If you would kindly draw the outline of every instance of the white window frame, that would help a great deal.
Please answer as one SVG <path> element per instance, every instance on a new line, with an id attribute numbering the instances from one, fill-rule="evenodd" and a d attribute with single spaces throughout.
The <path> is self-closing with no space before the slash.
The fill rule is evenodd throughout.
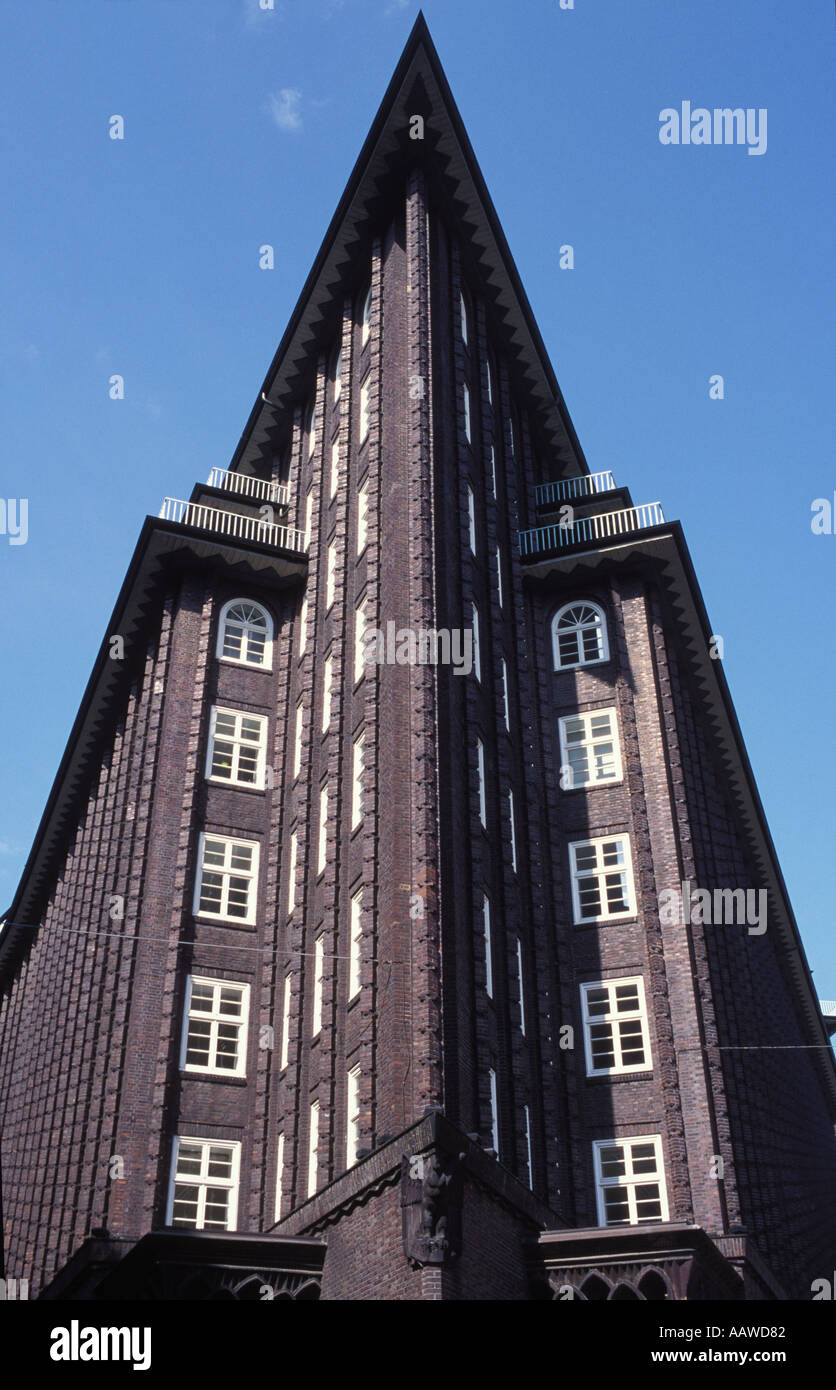
<path id="1" fill-rule="evenodd" d="M 498 1159 L 499 1157 L 498 1101 L 497 1076 L 496 1072 L 492 1067 L 489 1071 L 489 1086 L 491 1117 L 491 1126 L 492 1146 Z"/>
<path id="2" fill-rule="evenodd" d="M 319 817 L 317 855 L 317 877 L 324 872 L 327 861 L 327 838 L 329 805 L 328 790 L 327 782 L 320 788 L 319 807 Z"/>
<path id="3" fill-rule="evenodd" d="M 289 1038 L 292 989 L 292 980 L 289 972 L 284 977 L 282 1003 L 282 1031 L 280 1057 L 280 1071 L 286 1069 L 289 1059 Z"/>
<path id="4" fill-rule="evenodd" d="M 492 950 L 491 903 L 487 894 L 483 892 L 483 904 L 482 908 L 483 924 L 483 935 L 485 959 L 486 981 L 485 986 L 487 998 L 493 998 L 493 973 Z"/>
<path id="5" fill-rule="evenodd" d="M 589 790 L 599 786 L 614 785 L 624 780 L 621 756 L 617 711 L 615 707 L 607 706 L 559 717 L 559 729 L 561 776 L 561 787 L 565 790 Z M 612 744 L 611 760 L 613 772 L 611 776 L 598 776 L 604 755 L 597 752 L 599 746 L 608 743 Z M 593 773 L 585 780 L 578 780 L 571 754 L 584 754 L 588 773 Z M 606 716 L 609 720 L 609 734 L 593 733 L 592 726 L 594 721 L 599 721 Z M 581 740 L 569 744 L 569 725 L 573 723 L 581 723 Z M 571 773 L 570 786 L 564 786 L 564 777 L 567 770 Z"/>
<path id="6" fill-rule="evenodd" d="M 627 920 L 637 915 L 637 910 L 632 865 L 630 838 L 628 834 L 616 833 L 569 843 L 570 870 L 574 925 L 587 925 L 602 921 Z M 597 879 L 600 904 L 604 910 L 594 916 L 581 915 L 580 880 Z M 628 907 L 623 911 L 614 912 L 606 910 L 607 895 L 605 879 L 617 875 L 622 876 L 624 881 L 624 897 Z M 621 843 L 623 863 L 621 867 L 617 865 L 606 866 L 603 861 L 603 846 Z M 595 847 L 595 868 L 591 871 L 579 871 L 577 863 L 577 850 Z"/>
<path id="7" fill-rule="evenodd" d="M 479 616 L 478 609 L 475 603 L 471 603 L 471 621 L 473 652 L 473 668 L 476 679 L 481 683 L 481 668 L 480 635 Z"/>
<path id="8" fill-rule="evenodd" d="M 246 1073 L 247 1032 L 249 1011 L 250 985 L 242 982 L 191 975 L 187 977 L 181 1040 L 180 1070 L 192 1074 L 226 1077 L 244 1077 Z M 205 1066 L 188 1061 L 190 1024 L 193 1020 L 210 1023 L 208 1044 L 209 1060 Z M 235 1028 L 237 1035 L 235 1041 L 235 1066 L 231 1068 L 218 1066 L 218 1034 L 221 1027 Z M 220 1001 L 221 991 L 238 991 L 240 1011 L 237 1016 L 224 1014 Z M 192 1010 L 195 985 L 211 989 L 213 997 L 209 1010 Z"/>
<path id="9" fill-rule="evenodd" d="M 593 1148 L 598 1224 L 602 1227 L 665 1223 L 669 1218 L 665 1170 L 661 1135 L 656 1134 L 594 1141 Z M 627 1188 L 627 1199 L 630 1221 L 607 1223 L 605 1192 L 614 1187 Z M 659 1191 L 660 1216 L 656 1217 L 641 1217 L 637 1211 L 636 1188 L 655 1182 Z M 602 1152 L 610 1148 L 622 1148 L 625 1152 L 625 1165 L 629 1172 L 624 1178 L 605 1178 L 602 1169 Z M 655 1164 L 653 1173 L 635 1174 L 633 1170 L 633 1149 L 641 1145 L 653 1145 Z"/>
<path id="10" fill-rule="evenodd" d="M 342 347 L 340 347 L 335 361 L 334 372 L 334 395 L 333 397 L 335 406 L 339 402 L 342 390 L 342 380 L 343 354 Z"/>
<path id="11" fill-rule="evenodd" d="M 502 657 L 501 664 L 501 670 L 503 694 L 504 719 L 506 731 L 510 733 L 510 715 L 507 666 L 506 660 Z"/>
<path id="12" fill-rule="evenodd" d="M 322 733 L 328 732 L 331 721 L 331 715 L 333 680 L 333 654 L 329 653 L 325 660 L 323 670 L 323 694 L 322 717 Z"/>
<path id="13" fill-rule="evenodd" d="M 524 1107 L 525 1133 L 527 1161 L 528 1185 L 530 1190 L 533 1190 L 533 1171 L 532 1152 L 531 1129 L 530 1109 L 527 1103 Z"/>
<path id="14" fill-rule="evenodd" d="M 288 884 L 288 903 L 287 911 L 290 916 L 296 908 L 296 874 L 298 854 L 298 832 L 295 830 L 291 832 L 290 841 Z"/>
<path id="15" fill-rule="evenodd" d="M 265 785 L 265 774 L 267 731 L 267 716 L 260 715 L 223 706 L 212 706 L 210 712 L 209 733 L 205 775 L 207 779 L 220 785 L 242 787 L 253 790 L 263 790 Z M 218 741 L 232 745 L 230 776 L 225 777 L 213 771 L 215 748 Z M 254 781 L 239 777 L 241 749 L 253 750 L 256 755 L 256 763 Z M 242 738 L 243 720 L 252 721 L 258 725 L 258 740 L 254 741 Z M 217 732 L 218 715 L 233 719 L 233 732 L 229 734 Z"/>
<path id="16" fill-rule="evenodd" d="M 359 1063 L 347 1070 L 346 1099 L 346 1167 L 350 1168 L 356 1164 L 360 1138 L 361 1106 L 360 1093 L 361 1068 Z"/>
<path id="17" fill-rule="evenodd" d="M 306 649 L 307 641 L 308 604 L 307 595 L 302 601 L 300 612 L 299 647 L 297 652 L 300 659 L 304 654 Z"/>
<path id="18" fill-rule="evenodd" d="M 336 579 L 337 551 L 336 539 L 332 539 L 328 544 L 326 556 L 326 579 L 325 602 L 326 613 L 332 607 L 335 599 Z"/>
<path id="19" fill-rule="evenodd" d="M 496 466 L 496 462 L 495 447 L 492 443 L 490 447 L 491 479 L 492 483 L 492 492 L 495 501 L 497 497 Z"/>
<path id="20" fill-rule="evenodd" d="M 355 686 L 363 678 L 365 671 L 365 659 L 366 655 L 365 640 L 367 621 L 366 616 L 367 600 L 364 596 L 355 609 L 354 640 L 354 660 L 353 673 Z"/>
<path id="21" fill-rule="evenodd" d="M 640 1073 L 651 1071 L 653 1067 L 648 1014 L 643 979 L 640 975 L 581 983 L 580 990 L 586 1064 L 587 1077 Z M 639 1037 L 645 1060 L 640 1063 L 625 1064 L 623 1040 L 618 1023 L 639 1022 Z M 612 1067 L 595 1066 L 592 1029 L 608 1026 L 615 1063 Z M 589 994 L 594 991 L 608 991 L 607 1009 L 599 1014 L 590 1014 Z M 618 1009 L 617 990 L 636 987 L 637 1003 L 636 1008 Z"/>
<path id="22" fill-rule="evenodd" d="M 316 1038 L 321 1033 L 323 1016 L 324 966 L 324 934 L 320 934 L 316 939 L 314 945 L 314 983 L 312 1017 L 312 1038 Z"/>
<path id="23" fill-rule="evenodd" d="M 482 827 L 487 829 L 486 814 L 486 797 L 484 744 L 481 739 L 477 739 L 477 764 L 479 807 L 479 816 Z"/>
<path id="24" fill-rule="evenodd" d="M 304 715 L 302 701 L 296 706 L 296 712 L 294 736 L 293 773 L 294 780 L 300 775 L 301 768 Z"/>
<path id="25" fill-rule="evenodd" d="M 467 484 L 468 533 L 469 545 L 472 554 L 475 556 L 477 552 L 475 510 L 475 499 L 474 492 L 471 486 Z"/>
<path id="26" fill-rule="evenodd" d="M 223 835 L 205 831 L 200 834 L 198 846 L 198 860 L 193 903 L 193 911 L 195 916 L 214 921 L 230 922 L 236 925 L 252 925 L 256 922 L 260 847 L 259 842 L 236 836 Z M 221 912 L 215 912 L 200 906 L 205 872 L 221 876 Z M 247 881 L 247 893 L 246 910 L 245 914 L 232 914 L 222 909 L 229 906 L 230 879 L 242 879 Z M 220 868 L 204 863 L 207 840 L 224 845 L 224 865 Z M 230 862 L 234 846 L 243 846 L 252 851 L 249 870 L 233 868 Z"/>
<path id="27" fill-rule="evenodd" d="M 165 1225 L 177 1229 L 206 1230 L 205 1216 L 206 1196 L 208 1188 L 219 1188 L 228 1192 L 227 1219 L 223 1227 L 213 1225 L 208 1229 L 223 1229 L 234 1231 L 237 1227 L 237 1215 L 241 1145 L 239 1141 L 218 1140 L 177 1135 L 173 1140 Z M 174 1210 L 176 1189 L 178 1178 L 177 1168 L 182 1148 L 188 1145 L 201 1149 L 201 1171 L 199 1175 L 181 1174 L 179 1180 L 181 1184 L 200 1189 L 198 1200 L 198 1221 L 194 1224 L 174 1221 Z M 228 1151 L 231 1155 L 230 1175 L 228 1179 L 212 1177 L 207 1173 L 211 1148 Z"/>
<path id="28" fill-rule="evenodd" d="M 329 489 L 330 500 L 334 498 L 338 490 L 339 482 L 339 467 L 340 457 L 339 440 L 335 440 L 332 444 Z"/>
<path id="29" fill-rule="evenodd" d="M 224 663 L 243 666 L 253 670 L 272 671 L 272 665 L 274 629 L 272 617 L 262 604 L 252 599 L 239 597 L 227 601 L 222 607 L 219 619 L 216 647 L 216 658 Z M 250 609 L 261 614 L 264 620 L 263 626 L 237 619 L 232 619 L 236 629 L 240 629 L 241 655 L 236 657 L 224 653 L 227 622 L 230 611 L 239 606 Z M 261 661 L 248 661 L 247 656 L 250 646 L 250 633 L 264 632 L 264 645 Z"/>
<path id="30" fill-rule="evenodd" d="M 361 991 L 362 945 L 363 930 L 362 915 L 362 888 L 352 895 L 350 906 L 349 976 L 348 983 L 348 1002 L 352 1001 Z"/>
<path id="31" fill-rule="evenodd" d="M 352 807 L 351 830 L 356 830 L 361 824 L 363 820 L 363 794 L 364 772 L 365 730 L 353 740 L 352 757 Z"/>
<path id="32" fill-rule="evenodd" d="M 309 1199 L 315 1195 L 318 1187 L 318 1156 L 320 1121 L 320 1104 L 318 1100 L 311 1103 L 309 1117 L 307 1195 Z"/>
<path id="33" fill-rule="evenodd" d="M 508 422 L 508 432 L 510 451 L 511 456 L 515 457 L 515 437 L 513 417 L 509 415 Z"/>
<path id="34" fill-rule="evenodd" d="M 371 379 L 369 374 L 361 385 L 360 392 L 359 425 L 359 444 L 362 445 L 368 437 L 370 428 L 370 393 Z"/>
<path id="35" fill-rule="evenodd" d="M 587 599 L 577 599 L 562 606 L 555 614 L 552 621 L 552 642 L 554 669 L 562 671 L 600 664 L 609 660 L 609 648 L 606 616 L 600 604 Z M 580 659 L 574 659 L 563 663 L 561 656 L 559 638 L 559 625 L 564 615 L 570 613 L 574 609 L 588 609 L 597 617 L 598 622 L 574 623 L 566 630 L 575 634 L 577 651 L 581 653 Z M 598 641 L 599 655 L 587 658 L 583 655 L 583 633 L 595 629 L 598 633 Z"/>
<path id="36" fill-rule="evenodd" d="M 305 515 L 305 540 L 306 550 L 310 547 L 312 534 L 313 514 L 313 491 L 311 490 L 306 494 Z"/>
<path id="37" fill-rule="evenodd" d="M 471 412 L 470 391 L 468 385 L 463 382 L 463 417 L 465 436 L 469 445 L 472 441 L 471 418 Z"/>
<path id="38" fill-rule="evenodd" d="M 509 788 L 508 795 L 508 804 L 510 831 L 510 835 L 512 866 L 513 871 L 517 873 L 517 853 L 515 819 L 515 807 L 513 790 Z"/>
<path id="39" fill-rule="evenodd" d="M 306 418 L 307 458 L 311 458 L 315 452 L 317 435 L 316 426 L 316 405 L 314 400 Z"/>
<path id="40" fill-rule="evenodd" d="M 494 399 L 493 390 L 493 374 L 491 366 L 490 357 L 485 358 L 487 392 L 489 404 L 493 406 Z"/>
<path id="41" fill-rule="evenodd" d="M 526 1035 L 525 990 L 524 986 L 523 963 L 522 947 L 521 938 L 517 935 L 516 944 L 517 967 L 518 973 L 518 994 L 520 1014 L 520 1031 L 523 1037 Z"/>
<path id="42" fill-rule="evenodd" d="M 280 1222 L 282 1214 L 285 1136 L 283 1132 L 278 1136 L 277 1145 L 277 1159 L 274 1216 L 274 1222 Z"/>
<path id="43" fill-rule="evenodd" d="M 495 552 L 497 580 L 497 594 L 499 607 L 503 608 L 503 591 L 502 568 L 502 560 L 500 547 L 497 544 Z"/>
<path id="44" fill-rule="evenodd" d="M 462 341 L 465 346 L 469 346 L 469 319 L 467 303 L 464 292 L 460 289 L 459 301 L 460 321 L 460 329 Z"/>
<path id="45" fill-rule="evenodd" d="M 364 553 L 368 540 L 368 476 L 367 474 L 357 491 L 357 536 L 356 553 L 358 557 Z"/>
<path id="46" fill-rule="evenodd" d="M 372 289 L 372 285 L 370 284 L 364 301 L 362 313 L 361 346 L 365 346 L 369 339 L 371 331 Z"/>

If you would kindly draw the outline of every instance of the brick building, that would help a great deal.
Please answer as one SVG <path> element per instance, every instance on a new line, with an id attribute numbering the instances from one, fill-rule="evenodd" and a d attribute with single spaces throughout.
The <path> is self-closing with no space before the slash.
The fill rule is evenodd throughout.
<path id="1" fill-rule="evenodd" d="M 836 1069 L 681 527 L 586 463 L 499 223 L 423 19 L 418 19 L 229 466 L 145 521 L 17 894 L 0 931 L 3 1270 L 42 1298 L 803 1298 L 836 1257 Z"/>

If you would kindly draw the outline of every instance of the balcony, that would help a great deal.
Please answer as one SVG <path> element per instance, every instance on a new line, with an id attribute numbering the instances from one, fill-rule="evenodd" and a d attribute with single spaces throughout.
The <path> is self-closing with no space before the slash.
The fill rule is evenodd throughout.
<path id="1" fill-rule="evenodd" d="M 216 534 L 244 543 L 253 543 L 302 555 L 307 554 L 307 544 L 304 532 L 295 528 L 268 522 L 255 515 L 217 509 L 198 503 L 166 497 L 159 512 L 159 519 Z"/>
<path id="2" fill-rule="evenodd" d="M 577 519 L 571 524 L 555 524 L 519 532 L 519 545 L 521 558 L 542 557 L 573 548 L 581 544 L 592 544 L 613 539 L 619 536 L 664 524 L 664 518 L 661 505 L 656 502 L 614 511 L 607 511 Z"/>
<path id="3" fill-rule="evenodd" d="M 289 505 L 290 488 L 286 485 L 270 482 L 242 473 L 213 468 L 207 481 L 207 485 L 214 488 L 227 490 L 254 501 L 283 506 Z"/>
<path id="4" fill-rule="evenodd" d="M 538 508 L 545 508 L 566 501 L 609 491 L 616 489 L 612 471 L 603 471 L 594 474 L 582 475 L 537 486 L 535 490 L 535 503 Z"/>

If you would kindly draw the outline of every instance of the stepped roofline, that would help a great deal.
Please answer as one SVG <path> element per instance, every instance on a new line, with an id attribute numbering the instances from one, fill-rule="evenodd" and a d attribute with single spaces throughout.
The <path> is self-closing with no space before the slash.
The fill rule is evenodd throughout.
<path id="1" fill-rule="evenodd" d="M 432 163 L 447 185 L 458 214 L 458 226 L 485 278 L 485 294 L 507 334 L 506 350 L 527 389 L 534 412 L 553 451 L 554 476 L 572 476 L 589 470 L 533 313 L 493 203 L 423 15 L 420 11 L 257 397 L 229 468 L 257 472 L 273 451 L 271 437 L 275 412 L 288 405 L 310 371 L 311 352 L 319 345 L 320 336 L 340 310 L 347 280 L 357 277 L 364 230 L 380 210 L 381 196 L 393 171 L 402 168 L 408 156 L 410 163 Z M 427 138 L 410 142 L 408 132 L 416 88 L 422 88 Z"/>

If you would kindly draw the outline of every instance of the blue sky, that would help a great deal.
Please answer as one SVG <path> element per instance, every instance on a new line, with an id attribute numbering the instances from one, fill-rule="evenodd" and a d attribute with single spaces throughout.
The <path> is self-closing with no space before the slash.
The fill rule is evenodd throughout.
<path id="1" fill-rule="evenodd" d="M 833 598 L 836 536 L 811 533 L 812 500 L 835 495 L 833 88 L 835 29 L 833 0 L 576 0 L 572 11 L 551 0 L 426 0 L 424 10 L 592 469 L 611 468 L 639 502 L 661 500 L 667 517 L 682 519 L 714 629 L 725 641 L 725 668 L 821 997 L 836 998 L 836 946 L 830 904 L 836 902 L 836 749 L 831 726 L 836 656 L 825 629 Z M 419 7 L 403 0 L 279 0 L 266 12 L 253 0 L 0 0 L 0 149 L 4 195 L 0 328 L 1 496 L 29 499 L 29 540 L 15 547 L 0 533 L 3 767 L 0 807 L 0 902 L 11 898 L 144 515 L 228 461 Z M 661 146 L 658 113 L 685 100 L 696 106 L 767 108 L 768 146 L 760 157 L 739 146 Z M 258 269 L 258 246 L 275 246 L 276 269 Z M 125 400 L 108 399 L 112 373 L 125 377 Z M 575 270 L 559 269 L 560 245 L 574 246 Z M 125 140 L 108 138 L 111 115 L 124 116 Z M 725 399 L 709 400 L 711 375 L 724 376 Z"/>

